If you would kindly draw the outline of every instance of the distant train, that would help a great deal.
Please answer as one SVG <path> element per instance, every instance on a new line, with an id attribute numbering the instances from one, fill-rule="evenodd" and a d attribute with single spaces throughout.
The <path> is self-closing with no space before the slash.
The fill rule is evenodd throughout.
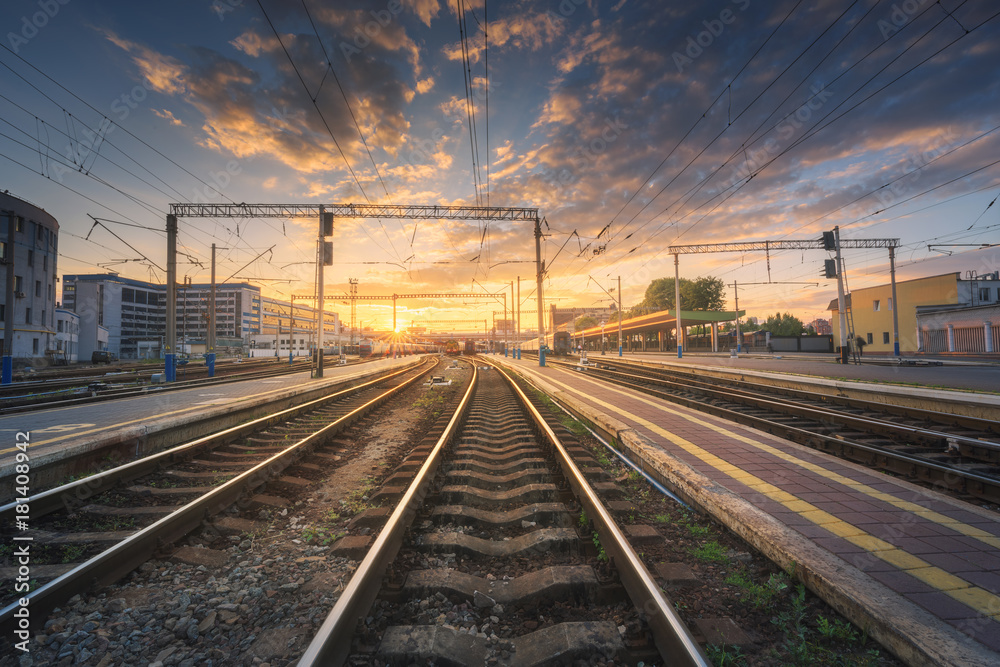
<path id="1" fill-rule="evenodd" d="M 445 354 L 449 356 L 458 356 L 461 352 L 461 348 L 459 342 L 455 340 L 448 340 L 445 344 Z"/>
<path id="2" fill-rule="evenodd" d="M 564 331 L 559 331 L 547 338 L 546 342 L 550 351 L 549 354 L 557 356 L 569 356 L 572 352 L 572 342 L 571 333 Z M 520 349 L 526 353 L 537 353 L 539 341 L 540 340 L 536 338 L 520 343 Z"/>
<path id="3" fill-rule="evenodd" d="M 477 352 L 477 346 L 476 341 L 471 339 L 464 340 L 464 355 L 469 356 L 475 355 Z"/>
<path id="4" fill-rule="evenodd" d="M 552 353 L 556 356 L 568 356 L 571 351 L 571 338 L 569 332 L 563 331 L 558 331 L 553 336 Z"/>

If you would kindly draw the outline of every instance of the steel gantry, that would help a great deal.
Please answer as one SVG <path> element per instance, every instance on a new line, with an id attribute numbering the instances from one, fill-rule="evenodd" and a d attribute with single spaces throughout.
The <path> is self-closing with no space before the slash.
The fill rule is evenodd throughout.
<path id="1" fill-rule="evenodd" d="M 462 206 L 356 204 L 236 204 L 172 203 L 166 217 L 167 245 L 167 312 L 165 354 L 165 374 L 168 381 L 176 380 L 176 264 L 177 222 L 179 218 L 290 218 L 315 217 L 318 221 L 316 257 L 316 290 L 318 303 L 324 303 L 324 265 L 332 262 L 332 246 L 323 240 L 332 235 L 336 218 L 398 218 L 420 220 L 441 220 L 532 221 L 534 225 L 534 234 L 536 253 L 536 272 L 539 330 L 542 331 L 544 269 L 541 258 L 541 222 L 537 208 Z M 317 328 L 319 347 L 321 352 L 324 329 L 323 309 L 320 307 Z M 316 377 L 323 376 L 323 355 L 317 353 Z"/>
<path id="2" fill-rule="evenodd" d="M 677 356 L 681 359 L 683 332 L 680 313 L 679 254 L 764 251 L 769 254 L 773 250 L 803 250 L 816 249 L 836 252 L 836 268 L 835 275 L 838 280 L 838 295 L 840 327 L 839 333 L 841 349 L 846 349 L 848 334 L 845 307 L 843 258 L 840 250 L 847 248 L 889 248 L 891 286 L 893 303 L 893 323 L 894 355 L 899 357 L 899 344 L 895 273 L 895 248 L 899 247 L 901 241 L 897 238 L 865 239 L 841 239 L 838 226 L 831 232 L 824 232 L 822 237 L 815 239 L 783 240 L 773 241 L 769 240 L 707 244 L 675 245 L 668 246 L 667 253 L 674 255 L 675 277 L 675 305 L 677 312 Z M 770 277 L 770 265 L 768 260 L 768 272 Z"/>

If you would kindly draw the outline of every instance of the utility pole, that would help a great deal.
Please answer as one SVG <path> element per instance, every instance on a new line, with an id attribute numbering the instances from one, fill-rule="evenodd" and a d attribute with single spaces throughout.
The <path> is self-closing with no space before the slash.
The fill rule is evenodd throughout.
<path id="1" fill-rule="evenodd" d="M 216 253 L 217 248 L 214 242 L 211 247 L 211 278 L 210 287 L 209 310 L 208 329 L 206 339 L 207 346 L 206 355 L 206 364 L 208 371 L 208 377 L 214 377 L 215 373 L 216 347 Z"/>
<path id="2" fill-rule="evenodd" d="M 513 281 L 511 281 L 511 309 L 510 319 L 508 324 L 511 335 L 511 358 L 517 358 L 514 350 L 517 344 L 513 341 L 514 325 L 515 318 L 514 313 L 515 298 L 514 285 Z"/>
<path id="3" fill-rule="evenodd" d="M 356 303 L 358 283 L 358 279 L 354 278 L 349 278 L 350 297 L 351 315 L 351 321 L 350 344 L 354 345 L 356 341 L 354 336 L 356 321 Z"/>
<path id="4" fill-rule="evenodd" d="M 839 230 L 839 226 L 835 226 L 834 231 L 837 273 L 838 301 L 839 329 L 839 341 L 841 349 L 841 361 L 846 363 L 847 355 L 844 348 L 847 344 L 847 323 L 845 303 L 845 296 L 843 278 L 843 268 Z"/>
<path id="5" fill-rule="evenodd" d="M 324 366 L 323 358 L 324 342 L 324 312 L 325 308 L 324 293 L 324 267 L 326 260 L 326 243 L 323 239 L 333 233 L 333 213 L 327 215 L 324 204 L 319 206 L 319 223 L 317 249 L 317 292 L 318 314 L 317 334 L 318 338 L 317 345 L 316 378 L 322 378 Z"/>
<path id="6" fill-rule="evenodd" d="M 891 286 L 892 309 L 893 331 L 893 353 L 896 358 L 900 357 L 898 312 L 899 306 L 897 296 L 895 273 L 895 247 L 890 246 L 889 251 Z"/>
<path id="7" fill-rule="evenodd" d="M 176 215 L 168 214 L 166 222 L 167 242 L 167 293 L 166 316 L 165 373 L 167 382 L 176 381 L 176 300 L 177 296 L 176 279 L 177 272 L 176 253 L 176 247 L 178 228 Z"/>
<path id="8" fill-rule="evenodd" d="M 293 353 L 294 341 L 294 320 L 295 322 L 294 313 L 294 299 L 291 299 L 290 304 L 290 316 L 289 339 L 289 365 L 294 363 Z"/>
<path id="9" fill-rule="evenodd" d="M 520 276 L 517 276 L 517 318 L 516 322 L 517 332 L 517 347 L 518 359 L 520 359 L 521 348 L 521 311 L 520 288 Z"/>
<path id="10" fill-rule="evenodd" d="M 545 357 L 543 349 L 546 343 L 546 334 L 544 326 L 544 306 L 543 291 L 544 265 L 541 258 L 541 220 L 535 217 L 535 236 L 536 262 L 537 315 L 539 342 L 539 366 L 545 366 Z"/>
<path id="11" fill-rule="evenodd" d="M 741 340 L 740 319 L 738 301 L 738 283 L 734 278 L 733 288 L 734 286 L 736 316 L 736 331 L 737 353 L 741 353 Z"/>
<path id="12" fill-rule="evenodd" d="M 681 314 L 680 289 L 679 278 L 679 255 L 674 253 L 675 275 L 675 313 L 676 327 L 677 357 L 680 359 L 683 355 L 683 328 Z"/>
<path id="13" fill-rule="evenodd" d="M 619 357 L 623 357 L 622 324 L 623 317 L 622 308 L 621 283 L 621 277 L 618 275 L 618 329 Z"/>

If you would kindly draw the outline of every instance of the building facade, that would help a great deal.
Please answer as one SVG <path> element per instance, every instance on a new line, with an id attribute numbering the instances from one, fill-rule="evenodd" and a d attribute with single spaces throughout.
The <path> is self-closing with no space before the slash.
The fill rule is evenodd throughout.
<path id="1" fill-rule="evenodd" d="M 163 354 L 166 324 L 166 286 L 122 277 L 112 274 L 68 275 L 63 277 L 63 306 L 79 315 L 79 359 L 88 360 L 93 351 L 105 349 L 124 359 L 160 358 Z M 289 327 L 294 324 L 295 348 L 311 349 L 316 332 L 316 310 L 310 307 L 261 296 L 259 287 L 246 283 L 227 283 L 216 287 L 216 351 L 220 354 L 242 354 L 249 350 L 252 342 L 280 339 L 279 333 L 286 341 L 283 347 L 287 353 Z M 186 284 L 177 286 L 177 343 L 180 353 L 199 354 L 207 351 L 211 284 Z M 340 332 L 339 317 L 336 313 L 326 313 L 325 336 L 330 344 Z M 102 327 L 107 329 L 107 343 L 101 348 L 100 331 Z"/>
<path id="2" fill-rule="evenodd" d="M 947 337 L 947 327 L 940 313 L 947 312 L 957 317 L 965 310 L 992 306 L 1000 303 L 1000 274 L 995 272 L 983 275 L 969 274 L 964 278 L 957 272 L 897 282 L 897 304 L 893 303 L 890 284 L 856 290 L 847 295 L 846 307 L 853 320 L 855 336 L 865 341 L 864 352 L 893 353 L 893 310 L 898 306 L 899 345 L 901 353 L 933 352 L 948 351 L 946 346 L 943 351 L 939 342 L 942 330 Z M 835 298 L 830 305 L 832 323 L 835 343 L 839 344 L 839 316 L 838 303 Z M 963 324 L 958 327 L 984 330 L 981 319 L 975 327 Z M 932 311 L 939 314 L 936 318 L 926 317 Z M 976 351 L 985 351 L 985 334 L 982 348 Z M 920 314 L 925 315 L 922 322 L 917 320 Z M 932 339 L 935 343 L 927 345 Z"/>
<path id="3" fill-rule="evenodd" d="M 39 207 L 6 193 L 0 193 L 0 304 L 0 334 L 3 338 L 3 353 L 32 364 L 55 354 L 56 313 L 56 292 L 59 225 L 55 218 Z"/>

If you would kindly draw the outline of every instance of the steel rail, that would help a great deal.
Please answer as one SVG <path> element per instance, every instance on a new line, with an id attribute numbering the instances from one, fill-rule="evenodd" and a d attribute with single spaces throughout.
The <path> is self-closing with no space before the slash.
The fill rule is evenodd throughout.
<path id="1" fill-rule="evenodd" d="M 231 440 L 248 435 L 266 426 L 288 419 L 354 392 L 380 384 L 413 370 L 416 366 L 410 366 L 299 405 L 294 406 L 194 440 L 166 450 L 31 496 L 30 503 L 32 518 L 38 518 L 64 507 L 68 508 L 82 504 L 81 499 L 89 498 L 116 485 L 154 472 L 168 464 L 187 459 L 200 449 L 223 444 Z M 0 521 L 10 526 L 15 521 L 17 501 L 0 505 Z"/>
<path id="2" fill-rule="evenodd" d="M 802 444 L 830 453 L 861 461 L 867 464 L 919 478 L 929 482 L 941 482 L 949 488 L 994 502 L 1000 502 L 1000 479 L 992 478 L 938 463 L 919 457 L 838 437 L 828 436 L 767 419 L 690 399 L 613 377 L 603 377 L 605 381 L 640 391 L 693 409 L 757 428 L 769 433 L 779 432 Z M 645 382 L 651 379 L 641 376 L 631 376 Z M 868 457 L 859 457 L 856 452 L 864 452 Z M 629 375 L 619 372 L 609 371 L 621 375 Z"/>
<path id="3" fill-rule="evenodd" d="M 129 386 L 103 390 L 96 394 L 36 401 L 8 407 L 0 407 L 0 415 L 30 412 L 35 410 L 68 407 L 90 403 L 145 395 L 162 392 L 206 386 L 211 386 L 255 379 L 303 372 L 309 369 L 309 362 L 304 361 L 278 368 L 255 370 L 229 375 L 224 375 L 213 378 L 198 378 L 159 385 L 154 384 Z M 0 404 L 6 401 L 14 402 L 17 398 L 28 399 L 31 395 L 0 399 Z M 80 387 L 85 386 L 68 380 L 66 387 Z"/>
<path id="4" fill-rule="evenodd" d="M 773 406 L 774 410 L 793 415 L 810 418 L 828 424 L 833 423 L 847 425 L 857 429 L 889 436 L 907 436 L 940 443 L 946 448 L 953 444 L 1000 452 L 1000 443 L 919 427 L 910 426 L 872 417 L 861 417 L 830 409 L 809 406 L 794 402 L 771 398 L 766 398 L 738 389 L 726 389 L 696 380 L 686 384 L 654 375 L 652 377 L 615 370 L 597 369 L 599 372 L 620 374 L 626 377 L 638 378 L 665 386 L 675 386 L 686 391 L 697 391 L 713 397 L 756 406 L 767 407 Z"/>
<path id="5" fill-rule="evenodd" d="M 652 631 L 654 641 L 661 654 L 672 666 L 695 665 L 699 667 L 708 667 L 712 664 L 690 634 L 685 624 L 630 544 L 555 433 L 518 385 L 504 369 L 487 360 L 487 362 L 508 381 L 525 405 L 538 428 L 557 453 L 557 460 L 573 491 L 587 515 L 594 523 L 603 548 L 612 560 L 632 601 L 645 617 Z"/>
<path id="6" fill-rule="evenodd" d="M 325 667 L 329 665 L 342 665 L 350 653 L 351 641 L 359 618 L 365 616 L 376 598 L 385 572 L 401 546 L 406 531 L 429 492 L 435 474 L 440 464 L 445 447 L 450 443 L 464 417 L 475 390 L 478 378 L 478 365 L 473 361 L 473 374 L 468 388 L 453 416 L 378 536 L 297 664 L 301 667 Z"/>
<path id="7" fill-rule="evenodd" d="M 85 587 L 109 585 L 149 559 L 162 544 L 174 541 L 197 527 L 208 517 L 238 501 L 243 494 L 263 484 L 299 458 L 315 445 L 363 416 L 389 398 L 419 380 L 425 371 L 418 368 L 413 377 L 374 398 L 288 447 L 175 511 L 37 589 L 25 596 L 33 614 L 44 614 Z M 23 606 L 18 600 L 0 610 L 0 627 L 7 628 L 16 620 L 14 613 Z"/>
<path id="8" fill-rule="evenodd" d="M 774 387 L 772 393 L 786 394 L 795 399 L 811 400 L 843 406 L 876 411 L 914 419 L 940 423 L 985 432 L 1000 433 L 1000 423 L 994 420 L 927 409 L 869 401 L 864 399 L 838 395 L 823 394 L 787 387 Z M 652 373 L 661 380 L 660 375 L 677 375 L 694 377 L 698 376 L 666 367 L 602 359 L 594 365 L 599 369 L 601 365 L 609 365 L 620 369 L 641 370 Z M 700 379 L 691 380 L 698 385 L 717 390 L 726 384 L 732 384 L 739 387 L 755 385 L 746 379 L 726 378 L 715 378 L 724 384 L 716 384 Z M 972 438 L 966 438 L 968 445 L 992 445 L 1000 449 L 1000 443 L 993 443 Z M 951 438 L 963 438 L 932 429 L 925 429 L 930 435 Z M 751 396 L 756 395 L 747 389 L 735 390 Z M 885 422 L 897 426 L 902 426 L 891 422 Z"/>

